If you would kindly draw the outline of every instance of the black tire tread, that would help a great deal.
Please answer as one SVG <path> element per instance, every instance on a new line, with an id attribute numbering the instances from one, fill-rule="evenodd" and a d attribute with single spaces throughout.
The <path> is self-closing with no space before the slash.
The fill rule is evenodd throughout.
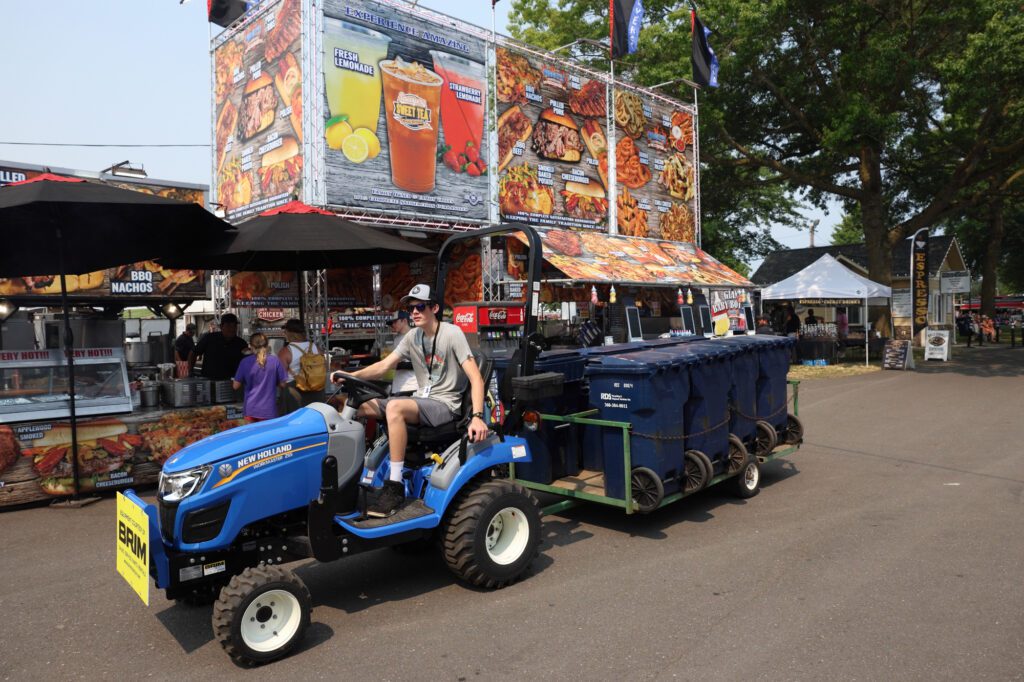
<path id="1" fill-rule="evenodd" d="M 500 589 L 516 582 L 526 571 L 510 578 L 498 579 L 488 575 L 476 560 L 473 544 L 475 531 L 483 511 L 491 500 L 508 493 L 517 493 L 528 499 L 539 519 L 539 507 L 533 495 L 524 487 L 504 479 L 478 478 L 466 484 L 452 502 L 443 528 L 442 549 L 444 559 L 451 571 L 460 579 L 471 585 L 491 589 Z M 527 566 L 539 555 L 540 533 L 533 540 L 533 545 L 525 550 L 530 557 Z"/>
<path id="2" fill-rule="evenodd" d="M 311 604 L 311 597 L 307 587 L 294 573 L 279 566 L 269 565 L 245 568 L 242 573 L 235 575 L 221 591 L 220 596 L 213 606 L 212 623 L 215 638 L 230 657 L 240 664 L 251 666 L 272 660 L 260 661 L 250 658 L 243 650 L 239 648 L 232 635 L 234 615 L 248 596 L 262 585 L 282 583 L 295 587 L 304 595 L 306 604 Z M 311 620 L 311 609 L 306 608 L 303 614 L 303 619 L 291 644 L 278 657 L 286 655 L 302 637 Z"/>

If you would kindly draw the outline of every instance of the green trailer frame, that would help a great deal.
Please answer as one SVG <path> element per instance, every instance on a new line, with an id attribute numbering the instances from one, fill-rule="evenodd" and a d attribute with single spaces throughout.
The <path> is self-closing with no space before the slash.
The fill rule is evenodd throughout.
<path id="1" fill-rule="evenodd" d="M 523 487 L 567 498 L 542 508 L 544 514 L 554 514 L 578 506 L 584 501 L 594 502 L 624 509 L 627 515 L 639 512 L 632 495 L 632 476 L 626 476 L 626 499 L 610 497 L 599 492 L 587 492 L 587 487 L 603 491 L 603 473 L 589 472 L 594 477 L 600 476 L 602 485 L 587 484 L 587 478 L 579 476 L 566 477 L 549 484 L 540 483 L 516 478 L 514 463 L 509 465 L 509 477 Z M 593 409 L 569 415 L 541 415 L 541 420 L 571 424 L 588 425 L 621 429 L 623 441 L 624 472 L 632 472 L 631 448 L 630 444 L 632 423 L 594 418 L 598 410 Z M 760 464 L 793 454 L 799 449 L 800 444 L 777 446 L 770 454 L 757 457 Z M 665 496 L 659 505 L 658 509 L 701 491 L 697 491 L 675 493 Z M 793 415 L 799 415 L 799 381 L 789 379 L 788 383 L 792 388 Z M 715 485 L 739 474 L 721 474 L 713 478 L 706 487 Z"/>

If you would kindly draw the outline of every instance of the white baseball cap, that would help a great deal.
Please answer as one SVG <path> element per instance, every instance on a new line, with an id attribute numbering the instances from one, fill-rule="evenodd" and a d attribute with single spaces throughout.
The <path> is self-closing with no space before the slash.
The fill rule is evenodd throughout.
<path id="1" fill-rule="evenodd" d="M 418 300 L 426 302 L 434 302 L 432 295 L 431 288 L 429 285 L 420 283 L 414 286 L 409 293 L 400 300 L 400 305 L 405 305 L 411 300 Z"/>

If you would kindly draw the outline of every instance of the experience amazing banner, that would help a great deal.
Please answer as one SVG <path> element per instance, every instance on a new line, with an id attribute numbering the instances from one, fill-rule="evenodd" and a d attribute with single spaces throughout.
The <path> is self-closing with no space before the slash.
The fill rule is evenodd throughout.
<path id="1" fill-rule="evenodd" d="M 489 220 L 488 147 L 484 132 L 487 128 L 487 44 L 480 38 L 392 6 L 370 0 L 328 0 L 324 3 L 322 44 L 326 110 L 324 128 L 326 203 L 330 205 L 434 215 L 456 220 L 483 221 Z"/>

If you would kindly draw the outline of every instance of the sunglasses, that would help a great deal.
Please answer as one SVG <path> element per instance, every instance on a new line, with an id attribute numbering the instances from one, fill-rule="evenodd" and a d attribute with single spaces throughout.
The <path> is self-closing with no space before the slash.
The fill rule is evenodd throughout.
<path id="1" fill-rule="evenodd" d="M 422 313 L 426 310 L 429 304 L 423 303 L 417 304 L 412 304 L 407 307 L 407 311 L 410 313 L 415 312 L 413 311 Z"/>

